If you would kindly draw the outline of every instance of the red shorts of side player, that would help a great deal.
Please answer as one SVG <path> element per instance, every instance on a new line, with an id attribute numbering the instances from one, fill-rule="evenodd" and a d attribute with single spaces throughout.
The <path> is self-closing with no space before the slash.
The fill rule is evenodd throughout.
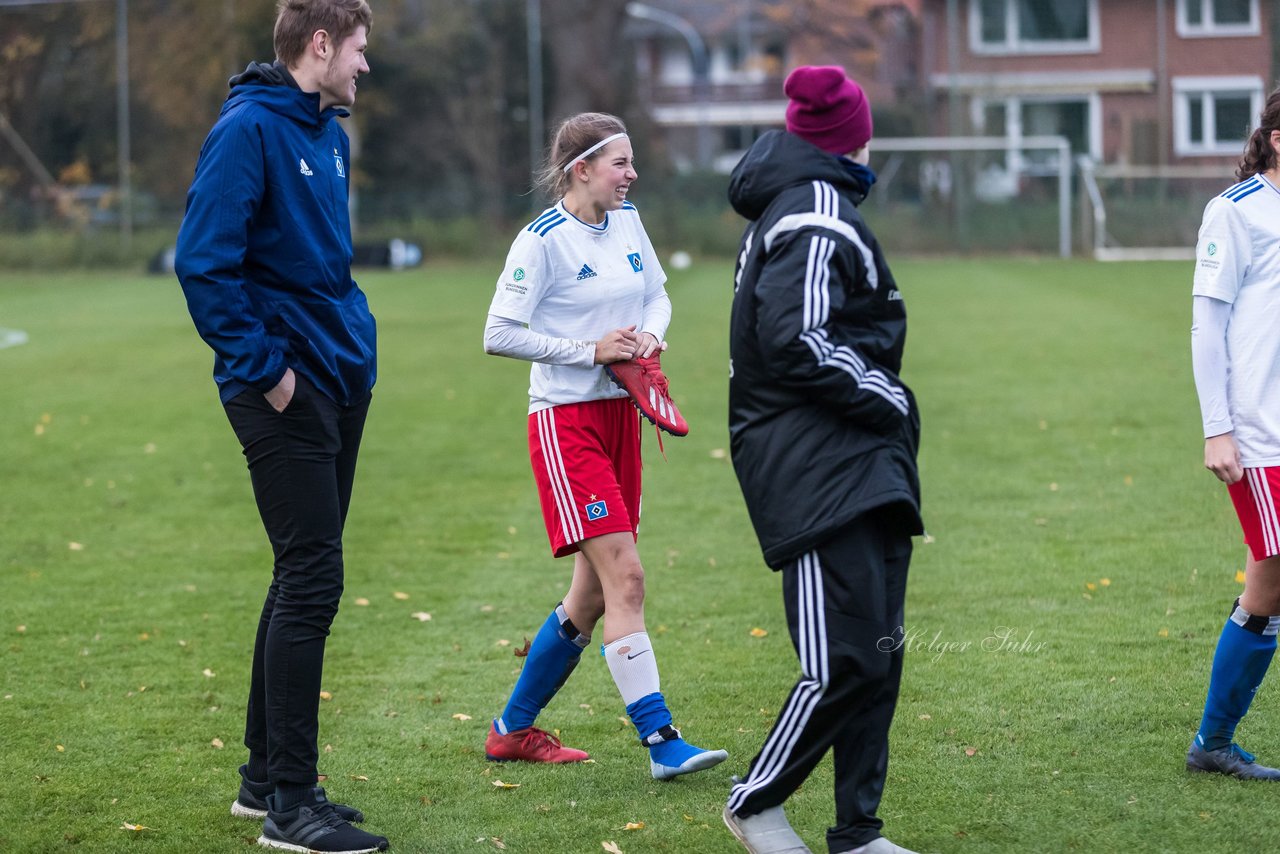
<path id="1" fill-rule="evenodd" d="M 1246 468 L 1242 479 L 1228 486 L 1229 493 L 1240 521 L 1244 534 L 1244 540 L 1256 562 L 1280 554 L 1280 515 L 1276 509 L 1280 504 L 1280 467 Z"/>
<path id="2" fill-rule="evenodd" d="M 532 468 L 538 488 L 542 511 L 553 554 L 556 558 L 576 553 L 582 540 L 608 533 L 628 532 L 635 536 L 640 518 L 641 468 L 639 417 L 628 398 L 614 398 L 552 407 L 529 415 L 528 432 Z"/>

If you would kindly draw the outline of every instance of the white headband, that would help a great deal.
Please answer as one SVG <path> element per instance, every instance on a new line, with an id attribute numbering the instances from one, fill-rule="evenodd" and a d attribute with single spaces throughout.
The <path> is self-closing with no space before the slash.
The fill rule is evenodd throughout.
<path id="1" fill-rule="evenodd" d="M 625 132 L 619 132 L 605 138 L 588 148 L 571 161 L 563 168 L 563 172 L 568 173 L 575 165 L 606 145 L 611 142 L 620 138 L 624 138 L 628 136 Z"/>

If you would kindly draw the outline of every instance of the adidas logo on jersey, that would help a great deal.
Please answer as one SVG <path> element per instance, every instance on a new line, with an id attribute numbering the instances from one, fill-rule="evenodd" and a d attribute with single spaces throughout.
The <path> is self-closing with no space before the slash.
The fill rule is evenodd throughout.
<path id="1" fill-rule="evenodd" d="M 597 273 L 588 266 L 590 265 L 584 264 L 576 278 L 578 280 L 584 280 L 592 277 L 596 277 Z"/>
<path id="2" fill-rule="evenodd" d="M 304 159 L 300 158 L 299 163 L 300 169 L 300 173 L 305 176 L 312 176 L 313 172 Z"/>

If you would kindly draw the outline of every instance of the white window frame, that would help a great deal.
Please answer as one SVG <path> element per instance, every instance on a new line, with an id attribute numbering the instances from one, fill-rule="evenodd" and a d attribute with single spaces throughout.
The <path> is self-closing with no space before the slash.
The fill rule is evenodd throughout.
<path id="1" fill-rule="evenodd" d="M 1073 54 L 1098 53 L 1101 49 L 1100 22 L 1098 0 L 1088 0 L 1088 39 L 1080 41 L 1023 41 L 1019 33 L 1016 0 L 1004 0 L 1006 11 L 1006 41 L 1000 44 L 984 42 L 981 36 L 980 0 L 969 0 L 969 45 L 972 53 L 979 55 L 1047 54 Z"/>
<path id="2" fill-rule="evenodd" d="M 1023 109 L 1025 105 L 1041 103 L 1085 103 L 1087 107 L 1087 125 L 1086 133 L 1088 149 L 1087 154 L 1096 161 L 1101 161 L 1102 144 L 1101 97 L 1097 92 L 1089 93 L 1054 95 L 1014 95 L 1006 97 L 975 97 L 970 101 L 971 120 L 975 126 L 980 126 L 986 106 L 990 104 L 1002 104 L 1005 111 L 1005 136 L 1015 146 L 1027 135 L 1023 133 Z M 1019 150 L 1012 148 L 1006 154 L 1006 169 L 1015 174 L 1038 172 L 1037 168 L 1028 165 Z"/>
<path id="3" fill-rule="evenodd" d="M 1173 77 L 1174 153 L 1181 157 L 1206 156 L 1239 156 L 1243 150 L 1244 139 L 1227 143 L 1217 142 L 1213 106 L 1214 96 L 1221 94 L 1250 94 L 1251 130 L 1262 110 L 1264 99 L 1263 80 L 1257 76 L 1232 76 L 1228 77 Z M 1189 99 L 1193 96 L 1202 96 L 1202 126 L 1206 142 L 1193 142 L 1190 138 L 1190 108 Z"/>
<path id="4" fill-rule="evenodd" d="M 1176 32 L 1182 38 L 1237 37 L 1257 36 L 1261 34 L 1261 26 L 1258 0 L 1250 0 L 1250 22 L 1246 24 L 1233 24 L 1219 25 L 1212 21 L 1212 0 L 1176 0 Z M 1189 5 L 1194 3 L 1202 8 L 1202 23 L 1194 26 L 1188 23 L 1187 12 Z"/>

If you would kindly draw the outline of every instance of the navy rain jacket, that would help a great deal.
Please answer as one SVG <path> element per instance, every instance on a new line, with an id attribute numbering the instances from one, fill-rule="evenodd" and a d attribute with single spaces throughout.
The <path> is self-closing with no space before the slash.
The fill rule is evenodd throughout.
<path id="1" fill-rule="evenodd" d="M 350 405 L 367 399 L 376 379 L 375 326 L 366 298 L 351 277 L 352 244 L 348 208 L 350 153 L 348 137 L 334 118 L 348 114 L 338 108 L 319 109 L 319 93 L 303 93 L 280 64 L 251 63 L 244 73 L 231 79 L 231 91 L 201 151 L 178 238 L 175 265 L 195 326 L 215 354 L 214 375 L 223 403 L 249 388 L 263 394 L 277 385 L 289 367 L 338 404 Z"/>
<path id="2" fill-rule="evenodd" d="M 912 393 L 899 377 L 906 332 L 905 304 L 876 240 L 857 210 L 874 179 L 870 170 L 829 154 L 790 133 L 775 130 L 764 133 L 748 151 L 731 176 L 729 199 L 736 211 L 751 222 L 745 231 L 736 270 L 730 332 L 729 424 L 732 459 L 767 564 L 778 570 L 828 539 L 857 517 L 879 507 L 895 507 L 896 523 L 910 533 L 922 533 L 916 454 L 919 440 L 919 416 Z"/>

